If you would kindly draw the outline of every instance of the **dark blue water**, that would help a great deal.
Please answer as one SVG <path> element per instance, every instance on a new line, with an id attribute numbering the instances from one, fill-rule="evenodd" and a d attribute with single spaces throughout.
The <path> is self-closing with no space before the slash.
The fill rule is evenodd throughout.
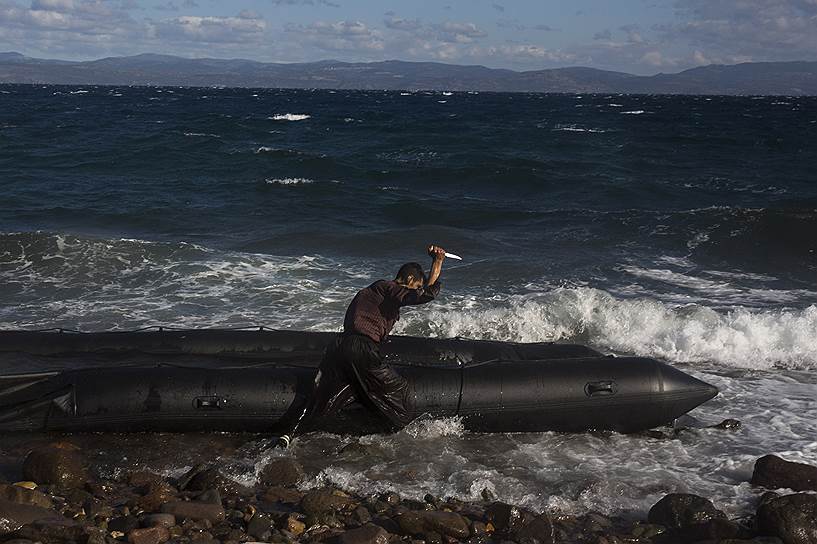
<path id="1" fill-rule="evenodd" d="M 707 495 L 734 516 L 753 510 L 758 493 L 747 484 L 755 458 L 768 452 L 817 463 L 815 389 L 817 358 L 817 100 L 813 98 L 702 97 L 297 91 L 224 89 L 0 86 L 0 328 L 126 329 L 144 325 L 235 326 L 258 324 L 282 328 L 337 330 L 349 299 L 372 279 L 391 276 L 405 260 L 425 260 L 424 246 L 435 242 L 465 258 L 444 264 L 442 297 L 429 306 L 406 311 L 396 329 L 402 333 L 528 341 L 561 340 L 587 343 L 605 351 L 645 354 L 671 361 L 721 388 L 721 395 L 693 414 L 709 424 L 731 416 L 744 421 L 741 431 L 702 430 L 662 443 L 637 437 L 540 434 L 486 438 L 463 432 L 456 421 L 431 422 L 388 437 L 368 437 L 377 453 L 364 459 L 325 458 L 348 437 L 308 436 L 289 455 L 325 467 L 307 485 L 331 482 L 353 491 L 395 490 L 421 499 L 425 492 L 476 499 L 486 486 L 504 501 L 565 511 L 644 512 L 666 491 L 688 491 Z M 92 436 L 88 445 L 157 470 L 179 471 L 195 439 L 173 438 L 173 445 Z M 237 478 L 251 482 L 269 455 L 250 445 L 225 462 Z"/>
<path id="2" fill-rule="evenodd" d="M 713 359 L 746 366 L 816 363 L 815 344 L 802 338 L 814 325 L 817 297 L 817 98 L 698 97 L 301 91 L 226 89 L 3 86 L 0 96 L 0 278 L 0 324 L 7 327 L 125 328 L 143 324 L 236 325 L 262 322 L 274 326 L 336 328 L 347 299 L 371 278 L 389 276 L 402 261 L 422 259 L 424 245 L 436 242 L 466 257 L 445 271 L 446 297 L 433 315 L 416 312 L 401 324 L 405 332 L 496 337 L 527 340 L 564 338 L 684 360 Z M 677 336 L 678 322 L 737 336 L 733 313 L 751 322 L 752 338 L 693 345 Z M 667 326 L 641 339 L 622 340 L 621 326 L 636 330 L 657 319 Z M 610 323 L 604 309 L 626 313 L 625 322 Z M 763 363 L 743 362 L 746 348 Z"/>

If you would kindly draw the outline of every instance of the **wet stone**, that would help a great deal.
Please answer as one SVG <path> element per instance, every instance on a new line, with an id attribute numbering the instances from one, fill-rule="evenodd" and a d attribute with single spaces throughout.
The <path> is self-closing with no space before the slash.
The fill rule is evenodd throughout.
<path id="1" fill-rule="evenodd" d="M 555 544 L 555 529 L 549 514 L 545 513 L 538 516 L 515 533 L 515 539 L 522 543 L 539 544 Z"/>
<path id="2" fill-rule="evenodd" d="M 52 501 L 48 496 L 38 491 L 17 485 L 0 484 L 0 499 L 20 504 L 25 504 L 47 508 L 52 508 Z"/>
<path id="3" fill-rule="evenodd" d="M 756 461 L 751 481 L 752 485 L 773 489 L 788 488 L 797 491 L 812 491 L 817 490 L 817 467 L 807 464 L 787 461 L 774 455 L 768 455 L 760 458 Z"/>
<path id="4" fill-rule="evenodd" d="M 113 517 L 113 508 L 101 500 L 91 497 L 93 498 L 86 499 L 83 503 L 83 508 L 87 518 L 92 520 L 99 517 L 104 518 L 108 518 Z"/>
<path id="5" fill-rule="evenodd" d="M 76 447 L 67 443 L 55 443 L 32 451 L 25 459 L 23 465 L 23 474 L 25 479 L 33 481 L 39 484 L 51 484 L 66 488 L 81 487 L 90 479 L 83 458 Z"/>
<path id="6" fill-rule="evenodd" d="M 802 493 L 782 496 L 769 501 L 759 507 L 757 515 L 757 522 L 758 530 L 761 535 L 778 537 L 786 544 L 817 544 L 817 495 Z"/>
<path id="7" fill-rule="evenodd" d="M 391 506 L 394 506 L 400 504 L 401 500 L 400 496 L 394 492 L 390 492 L 383 494 L 379 499 Z"/>
<path id="8" fill-rule="evenodd" d="M 667 495 L 651 508 L 648 515 L 648 522 L 663 525 L 670 528 L 681 528 L 719 518 L 725 518 L 725 514 L 714 506 L 711 501 L 697 495 L 676 493 Z"/>
<path id="9" fill-rule="evenodd" d="M 259 478 L 261 484 L 267 486 L 293 487 L 301 481 L 305 475 L 302 465 L 293 459 L 289 458 L 278 458 L 271 461 L 262 469 Z"/>
<path id="10" fill-rule="evenodd" d="M 724 430 L 737 430 L 741 428 L 743 424 L 739 420 L 735 419 L 725 419 L 717 424 L 710 427 L 712 428 Z"/>
<path id="11" fill-rule="evenodd" d="M 33 523 L 40 520 L 55 519 L 63 519 L 56 511 L 37 506 L 15 503 L 0 499 L 0 536 L 5 534 L 12 533 L 25 525 Z"/>
<path id="12" fill-rule="evenodd" d="M 153 527 L 135 529 L 129 532 L 127 536 L 128 542 L 132 544 L 162 544 L 170 539 L 170 535 L 166 527 L 160 526 L 155 526 Z"/>
<path id="13" fill-rule="evenodd" d="M 271 533 L 272 525 L 272 521 L 268 516 L 258 513 L 248 522 L 246 532 L 249 535 L 260 540 L 266 540 Z"/>
<path id="14" fill-rule="evenodd" d="M 467 538 L 470 534 L 469 523 L 460 515 L 452 512 L 432 511 L 407 511 L 397 518 L 400 530 L 404 534 L 411 536 L 430 534 L 430 533 L 448 536 L 459 539 Z"/>
<path id="15" fill-rule="evenodd" d="M 296 519 L 292 516 L 289 516 L 285 521 L 284 529 L 291 534 L 298 536 L 302 534 L 306 529 L 306 525 L 302 522 Z"/>
<path id="16" fill-rule="evenodd" d="M 212 504 L 216 504 L 221 505 L 222 501 L 222 497 L 217 489 L 208 489 L 199 494 L 196 498 L 198 501 Z"/>
<path id="17" fill-rule="evenodd" d="M 54 519 L 42 519 L 21 528 L 17 533 L 18 537 L 31 540 L 45 544 L 56 544 L 87 541 L 86 534 L 82 526 L 74 521 L 63 518 L 56 518 Z"/>
<path id="18" fill-rule="evenodd" d="M 130 531 L 139 527 L 139 523 L 136 517 L 128 515 L 129 516 L 122 516 L 111 519 L 108 523 L 108 530 L 111 532 L 117 531 L 115 532 L 127 533 Z"/>
<path id="19" fill-rule="evenodd" d="M 268 488 L 262 497 L 262 500 L 266 502 L 274 503 L 278 502 L 288 504 L 297 504 L 303 499 L 304 494 L 295 489 L 278 486 L 273 486 Z"/>
<path id="20" fill-rule="evenodd" d="M 524 514 L 522 510 L 515 506 L 499 502 L 495 502 L 486 509 L 486 514 L 488 519 L 499 532 L 514 532 L 522 528 L 524 524 Z"/>
<path id="21" fill-rule="evenodd" d="M 306 514 L 320 514 L 330 512 L 336 512 L 356 502 L 350 496 L 343 492 L 331 487 L 326 487 L 308 492 L 301 501 L 301 506 Z"/>
<path id="22" fill-rule="evenodd" d="M 359 528 L 347 531 L 340 535 L 339 540 L 340 544 L 389 544 L 389 533 L 382 528 L 372 524 L 366 524 Z"/>
<path id="23" fill-rule="evenodd" d="M 148 514 L 144 515 L 140 518 L 140 522 L 143 527 L 150 527 L 159 526 L 169 528 L 176 525 L 176 519 L 174 515 L 165 513 L 155 513 L 153 514 Z"/>
<path id="24" fill-rule="evenodd" d="M 222 496 L 248 496 L 252 494 L 251 490 L 229 478 L 222 475 L 218 470 L 211 468 L 207 468 L 196 473 L 189 478 L 185 477 L 184 479 L 186 483 L 184 489 L 191 491 L 205 491 L 211 489 L 217 489 Z"/>
<path id="25" fill-rule="evenodd" d="M 223 507 L 220 505 L 191 501 L 172 501 L 162 505 L 161 509 L 162 513 L 173 514 L 176 518 L 198 520 L 207 520 L 211 522 L 223 521 L 225 514 Z"/>
<path id="26" fill-rule="evenodd" d="M 353 511 L 352 517 L 355 521 L 361 525 L 365 525 L 371 521 L 372 517 L 369 511 L 364 506 L 359 506 Z"/>

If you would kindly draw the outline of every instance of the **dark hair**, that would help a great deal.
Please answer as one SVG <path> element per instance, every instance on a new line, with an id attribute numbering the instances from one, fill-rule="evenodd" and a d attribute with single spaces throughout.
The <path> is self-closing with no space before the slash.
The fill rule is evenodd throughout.
<path id="1" fill-rule="evenodd" d="M 414 262 L 410 262 L 402 265 L 397 274 L 394 280 L 403 283 L 408 283 L 411 278 L 417 279 L 425 281 L 425 278 L 422 266 L 418 263 Z"/>

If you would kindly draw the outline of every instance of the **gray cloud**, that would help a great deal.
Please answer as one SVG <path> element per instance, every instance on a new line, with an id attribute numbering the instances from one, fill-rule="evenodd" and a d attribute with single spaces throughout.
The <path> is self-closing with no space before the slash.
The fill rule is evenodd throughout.
<path id="1" fill-rule="evenodd" d="M 698 51 L 701 60 L 712 58 L 755 60 L 772 60 L 813 59 L 817 57 L 817 0 L 676 0 L 675 5 L 678 21 L 657 27 L 658 33 L 664 41 L 686 44 Z"/>
<path id="2" fill-rule="evenodd" d="M 492 6 L 495 10 L 501 13 L 504 13 L 505 11 L 505 7 L 502 5 L 497 3 L 493 3 Z"/>
<path id="3" fill-rule="evenodd" d="M 604 29 L 606 30 L 600 31 L 595 33 L 593 37 L 594 40 L 603 40 L 607 41 L 612 40 L 612 34 L 610 30 L 608 29 Z"/>
<path id="4" fill-rule="evenodd" d="M 467 44 L 486 37 L 488 34 L 474 23 L 449 21 L 441 23 L 427 23 L 417 19 L 405 19 L 397 17 L 389 17 L 383 22 L 387 29 L 403 31 L 411 34 L 420 39 L 437 41 L 447 43 L 456 43 Z"/>
<path id="5" fill-rule="evenodd" d="M 287 24 L 285 30 L 307 44 L 325 51 L 353 51 L 370 53 L 376 51 L 381 51 L 386 47 L 381 32 L 370 28 L 364 23 L 360 21 L 350 21 L 344 20 L 333 22 L 318 21 L 307 25 Z"/>
<path id="6" fill-rule="evenodd" d="M 330 0 L 271 0 L 271 3 L 275 5 L 305 5 L 314 6 L 321 5 L 331 7 L 339 8 L 341 5 Z"/>
<path id="7" fill-rule="evenodd" d="M 183 41 L 199 43 L 231 43 L 238 44 L 257 43 L 263 40 L 264 35 L 267 25 L 263 17 L 253 12 L 245 10 L 241 12 L 236 16 L 205 16 L 185 15 L 151 23 L 150 34 L 172 41 Z"/>

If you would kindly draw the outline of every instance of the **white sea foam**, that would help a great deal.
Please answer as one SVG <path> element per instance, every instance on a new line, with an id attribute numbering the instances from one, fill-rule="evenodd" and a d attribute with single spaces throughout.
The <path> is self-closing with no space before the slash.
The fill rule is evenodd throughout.
<path id="1" fill-rule="evenodd" d="M 643 114 L 646 112 L 643 110 L 632 110 L 634 111 L 630 111 L 620 112 L 620 114 L 629 115 L 638 115 Z"/>
<path id="2" fill-rule="evenodd" d="M 466 296 L 437 305 L 428 312 L 409 314 L 400 321 L 399 330 L 404 333 L 425 334 L 442 337 L 458 336 L 527 342 L 544 341 L 568 341 L 585 342 L 618 352 L 658 357 L 668 360 L 698 362 L 710 361 L 733 367 L 763 369 L 779 366 L 791 368 L 817 368 L 817 305 L 800 310 L 753 310 L 737 308 L 723 313 L 701 306 L 674 307 L 650 298 L 619 299 L 604 291 L 586 287 L 557 289 L 491 300 L 487 303 L 478 297 Z"/>
<path id="3" fill-rule="evenodd" d="M 592 128 L 586 128 L 576 125 L 568 125 L 558 124 L 551 130 L 556 131 L 572 132 L 593 133 L 603 133 L 608 132 L 602 129 Z"/>
<path id="4" fill-rule="evenodd" d="M 262 324 L 316 330 L 335 330 L 354 291 L 371 280 L 374 263 L 345 264 L 318 256 L 290 257 L 222 252 L 191 244 L 85 239 L 63 234 L 42 241 L 42 235 L 22 234 L 12 236 L 0 261 L 0 279 L 7 288 L 4 306 L 13 307 L 13 312 L 0 316 L 0 325 L 12 328 L 26 324 L 96 329 L 127 328 L 149 324 L 185 324 L 189 326 L 218 326 L 226 324 Z M 524 293 L 512 295 L 463 294 L 451 291 L 427 309 L 406 311 L 395 332 L 443 337 L 459 336 L 514 341 L 571 341 L 591 344 L 605 350 L 658 357 L 672 361 L 710 362 L 729 367 L 764 369 L 779 367 L 817 369 L 817 305 L 797 308 L 796 300 L 815 299 L 815 292 L 785 291 L 765 286 L 763 276 L 737 277 L 740 272 L 700 271 L 693 275 L 679 271 L 688 263 L 664 260 L 666 268 L 625 265 L 619 270 L 636 278 L 630 290 L 624 284 L 612 292 L 581 285 L 551 288 L 531 283 Z M 651 281 L 671 285 L 663 291 L 691 293 L 662 299 L 646 290 Z M 688 303 L 692 296 L 736 302 L 721 309 Z M 315 181 L 304 178 L 270 178 L 273 185 L 296 186 Z M 782 302 L 774 307 L 765 302 L 752 309 L 737 302 L 751 300 Z M 752 287 L 740 288 L 745 281 Z"/>
<path id="5" fill-rule="evenodd" d="M 270 120 L 281 121 L 300 121 L 310 119 L 312 115 L 304 114 L 284 113 L 286 114 L 276 114 L 267 118 Z"/>
<path id="6" fill-rule="evenodd" d="M 313 184 L 315 180 L 304 178 L 269 178 L 264 181 L 268 184 L 283 185 L 302 185 Z"/>

